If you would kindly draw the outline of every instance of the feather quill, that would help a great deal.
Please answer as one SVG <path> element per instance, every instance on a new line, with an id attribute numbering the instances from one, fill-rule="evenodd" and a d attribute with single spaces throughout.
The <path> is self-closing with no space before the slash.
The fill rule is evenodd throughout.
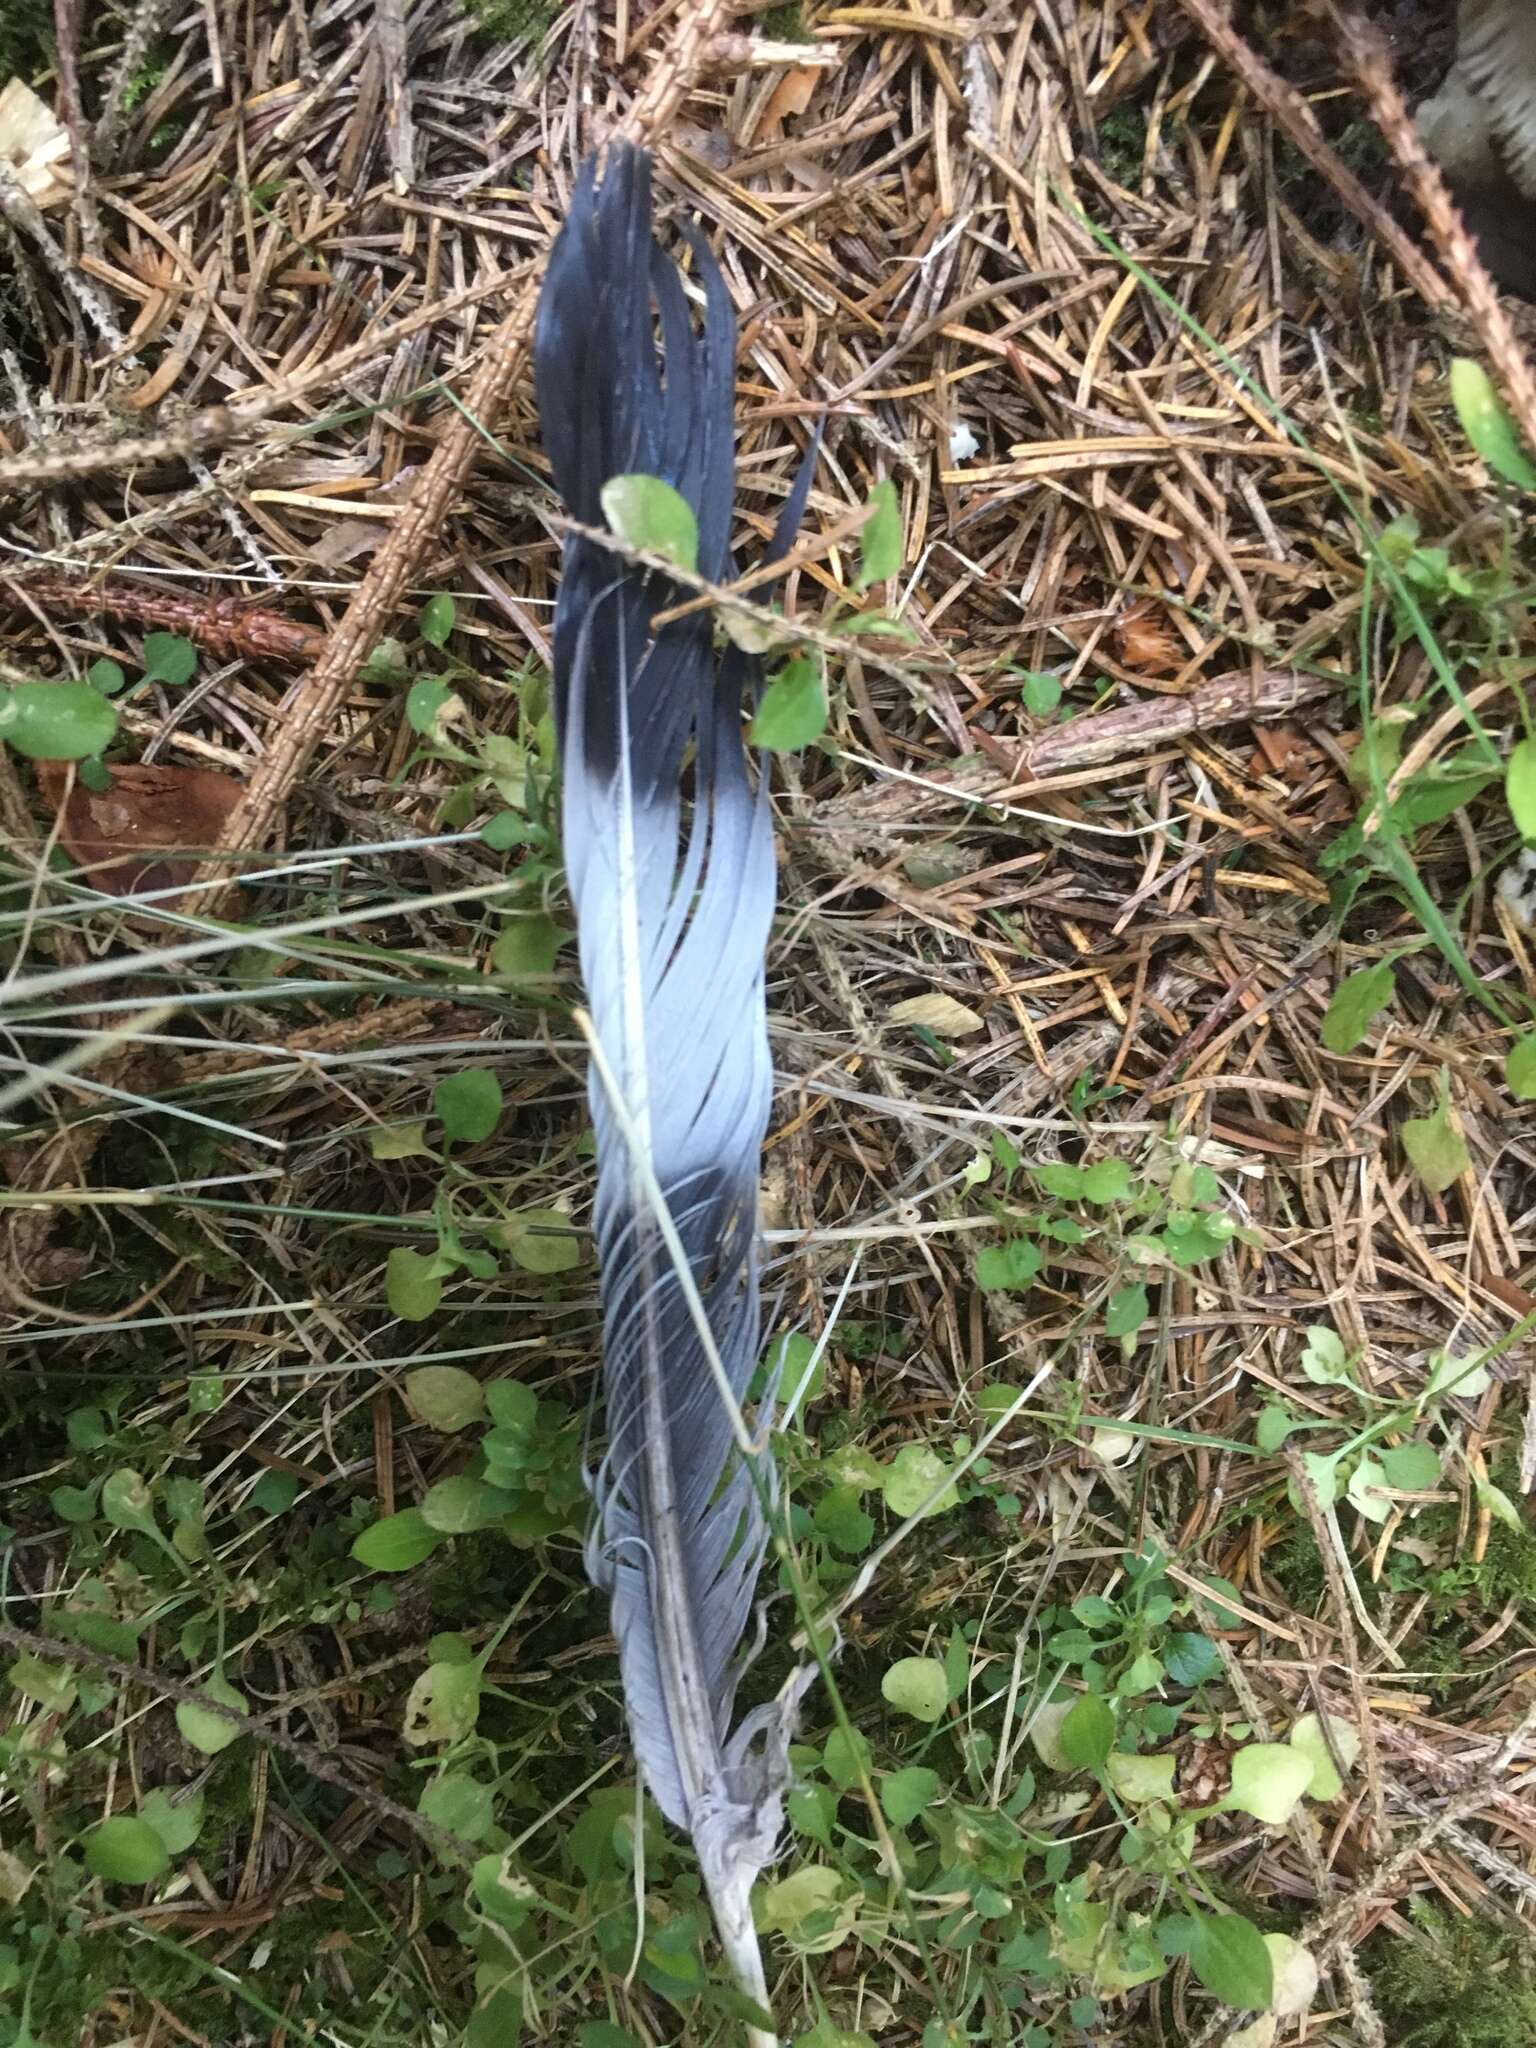
<path id="1" fill-rule="evenodd" d="M 756 1236 L 760 1154 L 772 1097 L 763 974 L 776 888 L 765 778 L 749 776 L 740 722 L 757 666 L 734 647 L 717 656 L 707 612 L 650 630 L 650 618 L 686 592 L 576 535 L 565 544 L 554 637 L 555 708 L 562 760 L 563 842 L 589 1009 L 608 1452 L 598 1472 L 586 1567 L 610 1598 L 631 1734 L 644 1780 L 666 1817 L 692 1835 L 724 1948 L 742 1989 L 767 2004 L 748 1894 L 778 1843 L 794 1687 L 733 1727 L 740 1650 L 767 1541 L 772 1462 L 745 1431 L 741 1411 L 761 1345 Z M 698 571 L 716 583 L 731 577 L 735 320 L 725 284 L 702 241 L 690 236 L 704 309 L 696 332 L 680 274 L 652 240 L 649 158 L 621 145 L 582 169 L 542 287 L 534 364 L 543 436 L 559 491 L 575 521 L 599 526 L 604 482 L 634 472 L 662 478 L 688 501 L 698 522 Z M 775 556 L 787 550 L 810 482 L 806 464 L 773 540 Z"/>

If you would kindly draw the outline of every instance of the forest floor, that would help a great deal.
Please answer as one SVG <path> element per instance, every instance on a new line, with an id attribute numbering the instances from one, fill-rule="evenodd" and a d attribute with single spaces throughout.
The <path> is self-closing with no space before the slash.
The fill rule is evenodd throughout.
<path id="1" fill-rule="evenodd" d="M 547 660 L 561 537 L 526 361 L 527 304 L 583 155 L 621 123 L 653 142 L 662 222 L 695 221 L 717 251 L 738 310 L 739 536 L 754 556 L 820 423 L 811 507 L 782 606 L 819 666 L 807 726 L 772 766 L 781 894 L 767 987 L 777 1089 L 762 1186 L 771 1341 L 807 1394 L 783 1435 L 784 1552 L 753 1699 L 790 1669 L 797 1597 L 840 1616 L 835 1683 L 806 1697 L 783 1851 L 756 1901 L 779 2032 L 808 2048 L 1286 2043 L 1516 2048 L 1536 2038 L 1536 1381 L 1536 1017 L 1532 568 L 1519 447 L 1484 401 L 1453 405 L 1455 358 L 1529 401 L 1528 308 L 1478 292 L 1462 251 L 1423 240 L 1378 62 L 1309 9 L 1148 0 L 778 6 L 734 24 L 773 43 L 754 63 L 694 6 L 441 0 L 61 7 L 0 10 L 0 60 L 75 127 L 74 196 L 0 172 L 0 684 L 78 679 L 106 756 L 73 772 L 0 751 L 4 1293 L 0 1323 L 0 2048 L 708 2046 L 742 2039 L 687 1845 L 637 1802 L 608 1613 L 582 1571 L 588 1419 L 598 1344 L 580 993 L 556 828 Z M 1374 9 L 1408 98 L 1434 88 L 1451 55 L 1450 6 Z M 901 544 L 861 522 L 880 482 L 894 483 Z"/>

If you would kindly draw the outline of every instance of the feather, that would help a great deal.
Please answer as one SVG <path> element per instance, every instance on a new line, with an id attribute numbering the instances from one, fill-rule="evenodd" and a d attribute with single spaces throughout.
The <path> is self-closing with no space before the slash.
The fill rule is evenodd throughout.
<path id="1" fill-rule="evenodd" d="M 643 1778 L 667 1819 L 691 1833 L 726 1953 L 744 1991 L 767 2003 L 748 1895 L 780 1837 L 790 1715 L 802 1680 L 733 1727 L 740 1650 L 766 1545 L 774 1492 L 771 1459 L 746 1431 L 741 1412 L 761 1345 L 756 1238 L 760 1155 L 772 1098 L 763 975 L 776 889 L 765 775 L 749 776 L 740 720 L 759 679 L 755 663 L 733 647 L 717 657 L 710 615 L 698 612 L 651 633 L 649 619 L 686 592 L 580 535 L 566 541 L 554 634 L 555 711 L 561 751 L 564 850 L 590 1018 L 590 1103 L 598 1155 L 595 1221 L 603 1303 L 607 1454 L 596 1476 L 587 1570 L 609 1596 L 632 1738 Z M 700 574 L 717 583 L 731 577 L 735 323 L 727 288 L 705 246 L 690 235 L 704 310 L 696 333 L 679 272 L 652 242 L 649 158 L 620 146 L 582 169 L 542 287 L 534 364 L 543 436 L 559 491 L 575 521 L 599 526 L 603 483 L 619 473 L 658 476 L 686 497 L 698 521 Z M 772 542 L 775 557 L 787 550 L 810 482 L 806 464 Z"/>

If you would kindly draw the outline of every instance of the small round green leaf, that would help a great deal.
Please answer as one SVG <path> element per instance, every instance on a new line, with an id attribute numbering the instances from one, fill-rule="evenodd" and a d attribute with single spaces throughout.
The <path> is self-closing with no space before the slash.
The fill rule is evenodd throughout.
<path id="1" fill-rule="evenodd" d="M 450 1074 L 439 1083 L 434 1093 L 434 1108 L 448 1138 L 460 1142 L 473 1143 L 483 1141 L 494 1132 L 501 1118 L 503 1103 L 502 1087 L 490 1070 L 474 1068 Z"/>
<path id="2" fill-rule="evenodd" d="M 177 1726 L 184 1739 L 204 1755 L 220 1754 L 245 1732 L 238 1723 L 194 1702 L 177 1702 L 175 1713 Z M 248 1704 L 244 1696 L 219 1673 L 203 1682 L 201 1690 L 208 1698 L 243 1714 L 248 1712 Z"/>
<path id="3" fill-rule="evenodd" d="M 141 1807 L 141 1818 L 151 1826 L 171 1856 L 181 1855 L 194 1844 L 202 1825 L 205 1805 L 203 1792 L 195 1790 L 182 1799 L 173 1799 L 169 1791 L 163 1788 L 155 1788 L 146 1794 Z"/>
<path id="4" fill-rule="evenodd" d="M 99 691 L 86 682 L 22 682 L 0 691 L 0 737 L 28 759 L 80 761 L 100 754 L 115 736 L 118 722 L 116 710 Z"/>
<path id="5" fill-rule="evenodd" d="M 1246 1745 L 1233 1756 L 1231 1789 L 1221 1804 L 1226 1808 L 1246 1812 L 1268 1825 L 1283 1826 L 1310 1784 L 1313 1773 L 1313 1761 L 1288 1745 L 1259 1743 Z"/>
<path id="6" fill-rule="evenodd" d="M 182 636 L 166 632 L 152 632 L 145 637 L 142 648 L 142 658 L 145 680 L 178 687 L 190 681 L 197 667 L 197 652 L 194 643 Z"/>
<path id="7" fill-rule="evenodd" d="M 1110 1706 L 1101 1698 L 1092 1694 L 1085 1694 L 1075 1702 L 1062 1720 L 1058 1733 L 1059 1747 L 1073 1768 L 1097 1770 L 1103 1767 L 1112 1751 L 1116 1732 L 1115 1716 Z"/>
<path id="8" fill-rule="evenodd" d="M 403 1731 L 405 1741 L 416 1747 L 458 1741 L 474 1731 L 479 1712 L 481 1680 L 477 1663 L 433 1663 L 414 1683 L 407 1701 Z"/>
<path id="9" fill-rule="evenodd" d="M 454 628 L 456 616 L 455 600 L 448 594 L 440 593 L 431 597 L 422 608 L 418 621 L 421 637 L 432 647 L 440 649 L 445 646 Z"/>
<path id="10" fill-rule="evenodd" d="M 469 1534 L 489 1527 L 517 1504 L 515 1497 L 468 1475 L 460 1474 L 437 1481 L 428 1491 L 422 1503 L 421 1514 L 429 1528 L 448 1535 Z"/>
<path id="11" fill-rule="evenodd" d="M 892 1825 L 906 1828 L 933 1800 L 940 1784 L 938 1773 L 926 1767 L 913 1766 L 893 1773 L 881 1779 L 879 1789 L 881 1805 Z"/>
<path id="12" fill-rule="evenodd" d="M 699 538 L 697 521 L 691 505 L 676 489 L 657 477 L 636 473 L 615 476 L 603 485 L 600 496 L 603 513 L 615 535 L 629 546 L 662 556 L 689 573 L 697 572 Z"/>
<path id="13" fill-rule="evenodd" d="M 102 1487 L 101 1510 L 106 1519 L 116 1527 L 141 1532 L 158 1538 L 160 1532 L 155 1521 L 149 1487 L 140 1474 L 130 1468 L 120 1468 L 109 1476 Z"/>
<path id="14" fill-rule="evenodd" d="M 1105 1333 L 1112 1338 L 1123 1338 L 1134 1334 L 1148 1318 L 1150 1307 L 1148 1293 L 1144 1286 L 1132 1283 L 1118 1288 L 1110 1296 L 1106 1304 L 1105 1319 Z"/>
<path id="15" fill-rule="evenodd" d="M 581 1263 L 580 1242 L 569 1217 L 561 1211 L 550 1209 L 529 1209 L 509 1218 L 499 1233 L 517 1266 L 526 1271 L 541 1274 L 554 1274 L 572 1269 Z"/>
<path id="16" fill-rule="evenodd" d="M 489 1788 L 464 1772 L 449 1772 L 429 1782 L 421 1794 L 418 1810 L 428 1821 L 469 1842 L 479 1841 L 491 1828 L 493 1817 L 492 1795 Z"/>
<path id="17" fill-rule="evenodd" d="M 351 1546 L 351 1556 L 369 1569 L 391 1573 L 406 1571 L 423 1562 L 443 1541 L 441 1532 L 430 1527 L 419 1509 L 410 1508 L 382 1518 L 361 1532 Z"/>
<path id="18" fill-rule="evenodd" d="M 1513 821 L 1525 840 L 1536 840 L 1536 740 L 1525 738 L 1512 749 L 1506 771 L 1506 797 Z"/>
<path id="19" fill-rule="evenodd" d="M 1337 1054 L 1348 1054 L 1363 1042 L 1376 1015 L 1392 1000 L 1396 987 L 1392 965 L 1382 962 L 1359 970 L 1346 977 L 1335 990 L 1323 1018 L 1320 1035 L 1324 1048 Z"/>
<path id="20" fill-rule="evenodd" d="M 748 733 L 752 745 L 776 752 L 794 752 L 812 743 L 825 731 L 828 719 L 828 705 L 819 659 L 809 651 L 792 657 L 767 685 Z"/>
<path id="21" fill-rule="evenodd" d="M 152 1825 L 137 1816 L 119 1815 L 100 1822 L 84 1839 L 84 1860 L 91 1873 L 108 1882 L 140 1886 L 155 1882 L 169 1868 L 170 1856 L 166 1846 Z"/>
<path id="22" fill-rule="evenodd" d="M 1263 2010 L 1269 2006 L 1273 1993 L 1273 1969 L 1270 1953 L 1259 1930 L 1244 1917 L 1231 1914 L 1211 1915 L 1193 1914 L 1188 1953 L 1191 1968 L 1203 1987 L 1225 2003 L 1240 2009 Z"/>
<path id="23" fill-rule="evenodd" d="M 108 696 L 115 695 L 125 687 L 127 679 L 124 671 L 120 664 L 108 658 L 102 658 L 91 664 L 86 673 L 86 678 L 92 687 Z"/>
<path id="24" fill-rule="evenodd" d="M 404 1381 L 404 1397 L 411 1414 L 428 1427 L 444 1433 L 456 1433 L 484 1415 L 486 1408 L 485 1390 L 472 1374 L 458 1367 L 438 1365 L 421 1367 L 406 1373 Z"/>
<path id="25" fill-rule="evenodd" d="M 1522 1101 L 1536 1101 L 1536 1032 L 1531 1032 L 1516 1040 L 1506 1055 L 1504 1069 L 1506 1083 L 1515 1098 Z"/>
<path id="26" fill-rule="evenodd" d="M 424 1322 L 434 1313 L 441 1299 L 442 1281 L 436 1271 L 434 1260 L 407 1247 L 397 1247 L 390 1252 L 386 1264 L 386 1296 L 390 1309 L 405 1322 Z"/>
<path id="27" fill-rule="evenodd" d="M 934 1723 L 941 1717 L 948 1700 L 948 1688 L 943 1665 L 938 1659 L 912 1657 L 899 1660 L 885 1672 L 881 1685 L 882 1695 L 889 1704 L 923 1722 Z"/>

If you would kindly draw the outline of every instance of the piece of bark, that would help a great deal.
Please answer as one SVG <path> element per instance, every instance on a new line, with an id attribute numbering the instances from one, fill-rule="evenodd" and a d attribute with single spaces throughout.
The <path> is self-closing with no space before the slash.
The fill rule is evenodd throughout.
<path id="1" fill-rule="evenodd" d="M 167 764 L 128 763 L 109 767 L 110 786 L 101 792 L 87 789 L 66 763 L 41 761 L 36 764 L 39 785 L 59 821 L 59 839 L 91 885 L 105 893 L 134 897 L 182 886 L 194 876 L 200 856 L 213 846 L 242 795 L 242 785 L 232 778 L 206 770 Z"/>

